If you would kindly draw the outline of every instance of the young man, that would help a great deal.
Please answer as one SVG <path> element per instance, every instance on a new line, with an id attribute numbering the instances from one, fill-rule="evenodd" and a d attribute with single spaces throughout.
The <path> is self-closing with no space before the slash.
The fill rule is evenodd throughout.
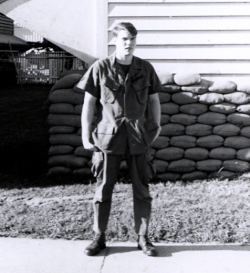
<path id="1" fill-rule="evenodd" d="M 98 254 L 100 250 L 105 248 L 105 233 L 110 212 L 112 192 L 123 156 L 125 155 L 133 187 L 135 228 L 138 237 L 138 246 L 147 256 L 156 256 L 156 250 L 147 237 L 148 227 L 150 216 L 152 199 L 149 193 L 148 184 L 149 176 L 145 152 L 148 147 L 157 137 L 160 131 L 160 105 L 157 92 L 161 90 L 161 84 L 151 64 L 133 55 L 136 45 L 137 29 L 130 23 L 120 23 L 113 29 L 114 40 L 116 47 L 115 53 L 105 59 L 95 62 L 80 81 L 77 87 L 85 91 L 85 96 L 82 114 L 82 139 L 84 148 L 93 151 L 92 168 L 93 173 L 97 179 L 96 192 L 94 198 L 94 228 L 95 236 L 93 242 L 86 248 L 85 253 L 91 256 Z M 92 130 L 94 112 L 97 116 L 96 127 Z"/>

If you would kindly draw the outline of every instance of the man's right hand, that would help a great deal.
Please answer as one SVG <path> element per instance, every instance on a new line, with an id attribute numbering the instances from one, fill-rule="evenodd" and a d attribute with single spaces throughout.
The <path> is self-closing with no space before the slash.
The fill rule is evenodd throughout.
<path id="1" fill-rule="evenodd" d="M 98 149 L 95 145 L 88 141 L 84 141 L 83 139 L 83 145 L 86 150 L 94 151 L 94 152 L 98 151 Z"/>

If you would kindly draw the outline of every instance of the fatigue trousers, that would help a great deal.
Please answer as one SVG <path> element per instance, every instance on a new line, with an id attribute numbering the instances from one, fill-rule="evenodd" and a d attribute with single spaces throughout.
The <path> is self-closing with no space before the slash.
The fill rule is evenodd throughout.
<path id="1" fill-rule="evenodd" d="M 92 171 L 97 179 L 96 190 L 93 202 L 94 210 L 94 225 L 93 230 L 97 233 L 104 233 L 106 230 L 110 213 L 113 188 L 117 180 L 120 165 L 123 158 L 123 155 L 108 154 L 100 152 L 94 152 L 93 157 L 93 164 Z M 150 216 L 152 199 L 149 192 L 148 181 L 149 183 L 149 176 L 147 170 L 146 154 L 131 155 L 127 149 L 125 156 L 130 176 L 132 182 L 133 194 L 134 210 L 135 230 L 138 235 L 147 235 Z"/>

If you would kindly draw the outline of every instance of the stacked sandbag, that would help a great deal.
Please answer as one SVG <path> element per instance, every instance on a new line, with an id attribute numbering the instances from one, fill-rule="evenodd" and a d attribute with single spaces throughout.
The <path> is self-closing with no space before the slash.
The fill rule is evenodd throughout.
<path id="1" fill-rule="evenodd" d="M 244 172 L 250 171 L 250 81 L 236 85 L 233 81 L 216 81 L 212 82 L 201 78 L 199 74 L 166 74 L 158 75 L 164 89 L 159 94 L 161 105 L 161 123 L 162 129 L 160 135 L 152 145 L 152 152 L 156 167 L 156 178 L 161 181 L 187 180 L 204 179 L 217 177 L 232 178 Z M 51 104 L 48 120 L 50 126 L 50 142 L 51 146 L 49 150 L 49 174 L 76 174 L 84 176 L 91 175 L 91 159 L 92 153 L 82 148 L 80 116 L 85 95 L 75 88 L 76 83 L 80 80 L 81 75 L 73 74 L 62 78 L 53 86 L 49 98 Z M 122 160 L 121 169 L 127 171 L 126 161 Z"/>
<path id="2" fill-rule="evenodd" d="M 177 74 L 160 74 L 159 78 L 163 86 L 163 92 L 170 96 L 160 94 L 162 117 L 161 121 L 162 129 L 160 136 L 152 146 L 156 149 L 155 156 L 155 161 L 157 172 L 157 178 L 162 181 L 179 179 L 186 180 L 204 179 L 217 177 L 230 178 L 235 177 L 236 175 L 250 170 L 250 80 L 237 86 L 233 81 L 220 80 L 212 82 L 201 78 L 199 74 L 179 73 Z"/>
<path id="3" fill-rule="evenodd" d="M 83 75 L 78 74 L 69 74 L 58 80 L 51 90 L 50 92 L 49 99 L 50 104 L 49 111 L 48 122 L 50 126 L 49 133 L 50 134 L 49 141 L 51 146 L 48 152 L 49 156 L 48 162 L 49 168 L 48 175 L 57 174 L 77 174 L 86 176 L 91 174 L 90 170 L 92 153 L 83 148 L 81 138 L 81 111 L 84 99 L 84 94 L 79 92 L 75 87 Z"/>

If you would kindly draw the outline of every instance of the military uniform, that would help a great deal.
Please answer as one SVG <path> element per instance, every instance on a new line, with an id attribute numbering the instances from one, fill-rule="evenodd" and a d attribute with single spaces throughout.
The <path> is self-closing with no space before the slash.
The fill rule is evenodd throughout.
<path id="1" fill-rule="evenodd" d="M 94 152 L 92 160 L 93 163 L 92 170 L 97 179 L 97 186 L 94 198 L 94 231 L 97 233 L 103 233 L 106 229 L 110 212 L 112 192 L 118 173 L 120 165 L 124 155 L 127 163 L 130 174 L 133 187 L 134 203 L 135 225 L 136 232 L 140 235 L 146 235 L 150 216 L 152 199 L 150 196 L 148 188 L 149 175 L 147 171 L 147 162 L 145 152 L 158 132 L 159 126 L 153 120 L 149 114 L 148 107 L 148 100 L 149 96 L 162 90 L 161 85 L 152 65 L 148 62 L 137 57 L 133 56 L 132 62 L 128 74 L 125 75 L 120 65 L 116 62 L 115 53 L 104 59 L 94 63 L 82 78 L 77 87 L 89 93 L 93 96 L 97 98 L 96 108 L 97 118 L 96 126 L 92 134 L 93 142 L 100 151 Z"/>

